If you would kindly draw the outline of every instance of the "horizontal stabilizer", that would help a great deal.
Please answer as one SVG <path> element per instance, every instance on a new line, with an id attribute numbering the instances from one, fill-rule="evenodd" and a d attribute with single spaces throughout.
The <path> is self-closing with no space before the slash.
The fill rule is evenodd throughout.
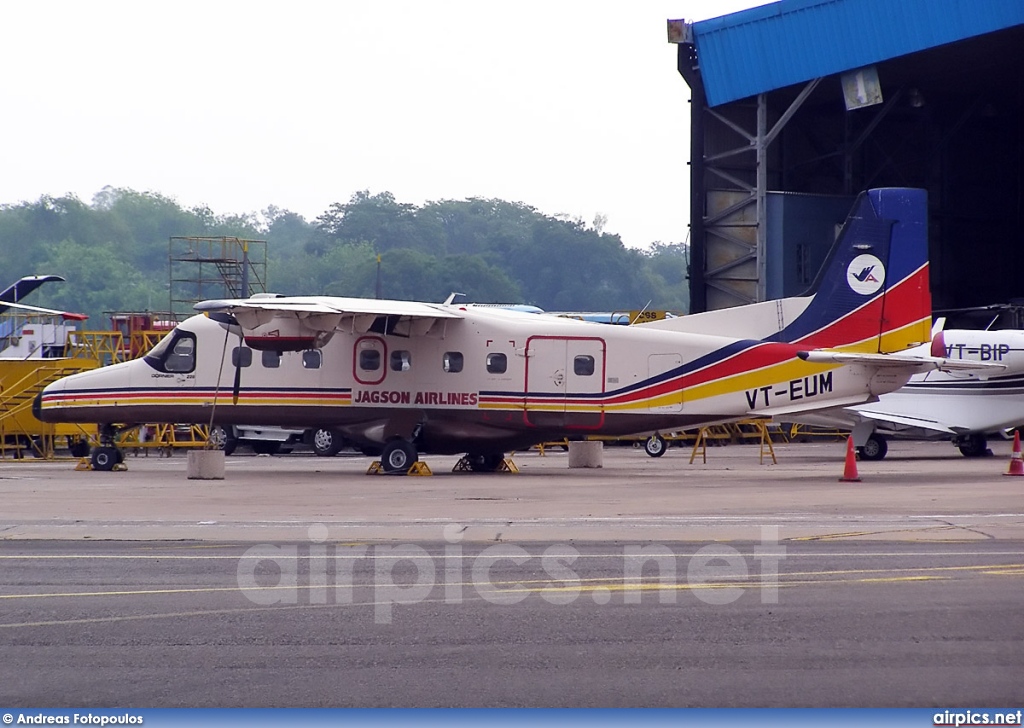
<path id="1" fill-rule="evenodd" d="M 1006 369 L 1006 365 L 992 362 L 982 362 L 927 356 L 915 356 L 895 354 L 852 353 L 824 350 L 798 351 L 799 358 L 812 363 L 831 363 L 844 365 L 853 364 L 863 364 L 872 366 L 908 369 L 916 373 L 937 370 L 948 372 L 972 372 L 981 377 L 992 376 Z"/>

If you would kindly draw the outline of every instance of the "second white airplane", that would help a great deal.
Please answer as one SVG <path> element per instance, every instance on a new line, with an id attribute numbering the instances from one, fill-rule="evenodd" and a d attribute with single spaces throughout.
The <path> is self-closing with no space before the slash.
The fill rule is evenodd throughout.
<path id="1" fill-rule="evenodd" d="M 914 349 L 910 353 L 943 357 L 959 361 L 1001 365 L 1005 370 L 986 376 L 979 376 L 978 372 L 962 371 L 953 372 L 933 371 L 917 374 L 901 389 L 880 396 L 877 402 L 831 411 L 804 414 L 793 419 L 807 424 L 838 427 L 851 430 L 861 458 L 867 460 L 881 460 L 887 455 L 889 438 L 930 440 L 949 439 L 967 457 L 985 455 L 988 435 L 1024 424 L 1024 330 L 956 330 L 936 331 L 931 343 Z"/>

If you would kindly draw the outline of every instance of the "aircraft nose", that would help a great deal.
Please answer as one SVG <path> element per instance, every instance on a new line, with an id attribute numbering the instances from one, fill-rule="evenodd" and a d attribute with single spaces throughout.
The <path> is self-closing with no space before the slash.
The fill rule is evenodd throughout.
<path id="1" fill-rule="evenodd" d="M 35 418 L 43 422 L 59 422 L 58 415 L 60 408 L 56 407 L 52 404 L 44 410 L 42 404 L 44 399 L 56 393 L 63 392 L 65 389 L 64 379 L 60 379 L 52 382 L 42 389 L 35 397 L 32 402 L 32 413 Z"/>

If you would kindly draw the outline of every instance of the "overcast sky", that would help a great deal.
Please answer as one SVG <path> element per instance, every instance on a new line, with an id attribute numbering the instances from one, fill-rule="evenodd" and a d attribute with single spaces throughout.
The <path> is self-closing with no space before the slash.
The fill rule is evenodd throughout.
<path id="1" fill-rule="evenodd" d="M 258 212 L 273 204 L 312 220 L 335 202 L 346 202 L 356 190 L 391 191 L 400 202 L 489 197 L 522 202 L 550 215 L 564 214 L 591 224 L 599 213 L 607 218 L 605 232 L 618 233 L 631 248 L 686 240 L 688 218 L 689 88 L 676 71 L 676 49 L 666 41 L 666 18 L 706 19 L 764 3 L 760 0 L 535 0 L 263 2 L 8 2 L 0 12 L 0 204 L 73 193 L 87 203 L 104 185 L 161 193 L 188 207 L 205 203 L 217 214 Z"/>

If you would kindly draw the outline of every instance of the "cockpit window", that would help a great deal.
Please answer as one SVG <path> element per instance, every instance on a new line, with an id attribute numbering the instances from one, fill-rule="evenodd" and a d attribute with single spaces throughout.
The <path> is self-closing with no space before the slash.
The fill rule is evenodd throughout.
<path id="1" fill-rule="evenodd" d="M 153 348 L 144 358 L 147 363 L 159 371 L 167 373 L 189 373 L 195 370 L 195 360 L 196 338 L 194 333 L 175 329 Z"/>

